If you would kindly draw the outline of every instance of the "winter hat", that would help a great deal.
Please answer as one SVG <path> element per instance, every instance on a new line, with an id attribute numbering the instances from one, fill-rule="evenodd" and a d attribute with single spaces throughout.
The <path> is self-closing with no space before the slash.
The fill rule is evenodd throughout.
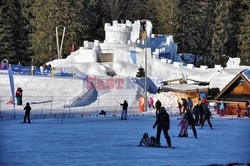
<path id="1" fill-rule="evenodd" d="M 149 133 L 144 133 L 143 136 L 144 139 L 149 137 L 148 134 Z"/>

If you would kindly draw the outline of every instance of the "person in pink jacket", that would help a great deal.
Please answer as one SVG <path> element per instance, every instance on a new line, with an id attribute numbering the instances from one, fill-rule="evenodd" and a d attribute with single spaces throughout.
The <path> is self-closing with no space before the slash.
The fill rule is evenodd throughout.
<path id="1" fill-rule="evenodd" d="M 178 126 L 181 126 L 181 129 L 179 133 L 178 137 L 188 137 L 188 132 L 187 131 L 188 125 L 188 121 L 186 116 L 184 116 L 180 122 Z"/>
<path id="2" fill-rule="evenodd" d="M 152 97 L 149 97 L 149 108 L 153 107 L 154 109 L 154 102 Z"/>

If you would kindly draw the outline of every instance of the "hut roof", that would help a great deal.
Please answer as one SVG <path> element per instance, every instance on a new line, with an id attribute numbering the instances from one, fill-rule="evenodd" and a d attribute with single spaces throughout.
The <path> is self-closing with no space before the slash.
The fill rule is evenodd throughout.
<path id="1" fill-rule="evenodd" d="M 242 102 L 247 101 L 250 97 L 250 92 L 246 92 L 245 94 L 231 94 L 229 90 L 237 86 L 242 82 L 246 82 L 247 85 L 250 86 L 250 82 L 249 80 L 250 74 L 250 70 L 248 69 L 245 70 L 239 73 L 225 86 L 215 98 L 215 100 L 232 101 Z"/>
<path id="2" fill-rule="evenodd" d="M 174 85 L 164 85 L 163 88 L 167 90 L 170 90 L 176 92 L 185 92 L 183 93 L 192 92 L 204 92 L 208 91 L 208 86 L 191 85 L 188 84 L 178 84 Z"/>

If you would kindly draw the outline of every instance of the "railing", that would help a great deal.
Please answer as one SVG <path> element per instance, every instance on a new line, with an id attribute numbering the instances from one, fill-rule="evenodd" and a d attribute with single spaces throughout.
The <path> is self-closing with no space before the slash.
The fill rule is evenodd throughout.
<path id="1" fill-rule="evenodd" d="M 31 116 L 37 118 L 55 117 L 76 116 L 81 116 L 79 117 L 88 116 L 98 116 L 101 111 L 102 110 L 106 111 L 107 115 L 117 116 L 121 115 L 122 107 L 120 104 L 125 100 L 127 100 L 129 104 L 128 111 L 129 114 L 136 114 L 140 113 L 139 108 L 138 102 L 136 99 L 132 100 L 132 96 L 113 97 L 101 98 L 98 97 L 95 99 L 85 98 L 78 99 L 74 96 L 24 96 L 22 100 L 23 100 L 22 105 L 15 105 L 15 109 L 13 104 L 6 104 L 9 102 L 10 98 L 6 96 L 0 96 L 0 115 L 1 119 L 23 118 L 24 112 L 24 107 L 26 104 L 26 102 L 29 102 L 32 109 L 31 112 Z"/>
<path id="2" fill-rule="evenodd" d="M 33 66 L 29 66 L 15 65 L 11 64 L 10 63 L 9 68 L 10 66 L 14 74 L 27 75 L 47 76 L 50 77 L 73 77 L 78 76 L 83 77 L 87 75 L 73 67 L 49 67 L 47 66 L 46 68 L 41 66 L 42 67 Z M 0 73 L 7 74 L 8 72 L 8 67 L 1 67 L 0 69 Z"/>

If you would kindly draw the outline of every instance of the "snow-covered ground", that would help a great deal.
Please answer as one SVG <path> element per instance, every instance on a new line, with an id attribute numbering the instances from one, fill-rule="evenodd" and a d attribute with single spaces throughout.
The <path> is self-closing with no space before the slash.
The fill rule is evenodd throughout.
<path id="1" fill-rule="evenodd" d="M 101 116 L 82 117 L 52 118 L 42 118 L 38 119 L 33 117 L 32 124 L 21 124 L 22 117 L 12 120 L 0 120 L 0 165 L 6 166 L 13 165 L 23 166 L 34 165 L 125 165 L 184 165 L 205 165 L 218 164 L 241 163 L 244 165 L 250 164 L 250 144 L 249 140 L 250 136 L 249 130 L 250 122 L 248 118 L 234 118 L 228 117 L 220 118 L 215 115 L 211 121 L 215 130 L 211 130 L 206 123 L 203 130 L 197 127 L 198 139 L 194 138 L 191 128 L 188 130 L 189 138 L 180 138 L 176 137 L 179 131 L 177 116 L 170 115 L 171 123 L 169 133 L 172 140 L 172 144 L 176 147 L 175 149 L 142 147 L 137 146 L 144 132 L 148 132 L 151 135 L 156 135 L 156 129 L 152 128 L 156 117 L 148 115 L 136 115 L 134 114 L 126 121 L 119 120 L 119 116 L 113 116 L 109 115 L 105 117 Z M 166 146 L 166 141 L 162 133 L 161 138 L 161 144 Z"/>

